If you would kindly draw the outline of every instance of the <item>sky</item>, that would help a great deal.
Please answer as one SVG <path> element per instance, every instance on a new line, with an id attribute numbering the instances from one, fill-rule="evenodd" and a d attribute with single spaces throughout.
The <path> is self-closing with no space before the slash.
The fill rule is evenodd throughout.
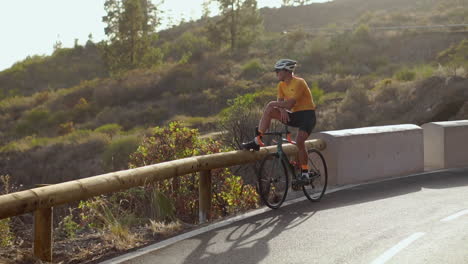
<path id="1" fill-rule="evenodd" d="M 3 0 L 0 3 L 0 30 L 2 38 L 0 42 L 0 71 L 9 68 L 15 63 L 33 55 L 50 55 L 53 51 L 53 47 L 56 42 L 61 42 L 63 47 L 73 47 L 76 38 L 80 45 L 84 45 L 91 33 L 93 42 L 98 42 L 106 38 L 104 31 L 105 24 L 101 20 L 105 14 L 104 7 L 104 0 Z M 201 17 L 203 0 L 165 0 L 159 7 L 164 11 L 162 24 L 159 29 L 167 27 L 171 22 L 177 24 L 182 18 L 187 21 L 192 19 L 196 20 Z M 282 0 L 258 0 L 258 7 L 281 7 Z M 215 15 L 216 5 L 211 5 L 212 10 Z M 317 0 L 313 2 L 324 2 L 327 0 Z M 161 1 L 152 0 L 156 4 Z"/>

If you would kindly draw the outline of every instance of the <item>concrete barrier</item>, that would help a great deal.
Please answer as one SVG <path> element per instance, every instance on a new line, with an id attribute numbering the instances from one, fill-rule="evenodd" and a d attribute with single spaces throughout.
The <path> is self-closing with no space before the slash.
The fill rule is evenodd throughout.
<path id="1" fill-rule="evenodd" d="M 424 137 L 424 161 L 426 169 L 430 170 L 448 168 L 468 167 L 468 120 L 462 120 L 458 121 L 434 122 L 422 125 Z"/>
<path id="2" fill-rule="evenodd" d="M 316 133 L 311 136 L 314 138 L 319 138 L 324 140 L 328 147 L 323 151 L 328 167 L 330 185 L 338 185 L 358 183 L 383 178 L 387 178 L 405 175 L 424 171 L 424 159 L 423 132 L 421 127 L 414 125 L 396 125 L 392 126 L 383 126 L 341 130 Z"/>

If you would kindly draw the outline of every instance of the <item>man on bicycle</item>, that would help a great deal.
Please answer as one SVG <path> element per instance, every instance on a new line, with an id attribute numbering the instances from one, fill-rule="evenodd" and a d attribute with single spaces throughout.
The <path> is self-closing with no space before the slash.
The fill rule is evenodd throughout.
<path id="1" fill-rule="evenodd" d="M 256 130 L 256 136 L 253 141 L 242 144 L 242 148 L 248 150 L 252 149 L 258 151 L 264 144 L 262 141 L 262 136 L 268 129 L 272 119 L 276 119 L 289 126 L 300 128 L 296 138 L 296 145 L 298 148 L 298 158 L 302 171 L 301 175 L 298 175 L 298 179 L 306 182 L 309 178 L 307 159 L 307 151 L 305 147 L 305 141 L 309 136 L 315 126 L 316 120 L 315 112 L 316 106 L 314 102 L 309 88 L 305 80 L 294 75 L 294 70 L 297 64 L 296 60 L 282 59 L 277 61 L 274 68 L 279 82 L 277 86 L 278 92 L 277 101 L 272 101 L 267 104 L 264 110 L 262 117 Z"/>

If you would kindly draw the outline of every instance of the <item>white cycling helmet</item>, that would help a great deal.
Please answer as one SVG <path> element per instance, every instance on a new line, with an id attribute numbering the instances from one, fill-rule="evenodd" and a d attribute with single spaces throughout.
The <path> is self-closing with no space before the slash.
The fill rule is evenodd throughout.
<path id="1" fill-rule="evenodd" d="M 281 59 L 277 61 L 275 65 L 275 71 L 278 70 L 287 70 L 292 72 L 295 68 L 297 63 L 298 62 L 293 60 L 287 59 Z"/>

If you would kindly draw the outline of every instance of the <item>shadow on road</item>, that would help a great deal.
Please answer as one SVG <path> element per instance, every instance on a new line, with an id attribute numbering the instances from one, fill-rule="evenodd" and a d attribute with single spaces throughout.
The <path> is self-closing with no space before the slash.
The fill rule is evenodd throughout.
<path id="1" fill-rule="evenodd" d="M 191 239 L 199 239 L 201 243 L 188 255 L 183 263 L 244 263 L 249 264 L 257 263 L 270 254 L 268 242 L 283 232 L 300 225 L 312 217 L 315 213 L 309 210 L 300 212 L 291 209 L 291 207 L 286 207 L 249 218 L 248 221 L 241 221 L 233 224 L 229 227 L 230 231 L 223 244 L 229 246 L 221 248 L 222 252 L 217 252 L 216 247 L 213 248 L 213 241 L 218 233 L 216 230 Z"/>
<path id="2" fill-rule="evenodd" d="M 199 244 L 185 259 L 182 263 L 188 264 L 197 263 L 258 263 L 270 253 L 269 242 L 280 234 L 302 224 L 315 215 L 319 211 L 379 200 L 421 191 L 423 189 L 442 189 L 468 185 L 468 168 L 422 173 L 409 177 L 362 185 L 326 195 L 320 203 L 312 203 L 308 201 L 297 203 L 264 213 L 232 224 L 222 229 L 228 229 L 229 235 L 221 241 L 216 236 L 220 233 L 216 230 L 191 238 L 191 240 L 198 240 Z M 222 246 L 216 247 L 221 242 Z"/>

